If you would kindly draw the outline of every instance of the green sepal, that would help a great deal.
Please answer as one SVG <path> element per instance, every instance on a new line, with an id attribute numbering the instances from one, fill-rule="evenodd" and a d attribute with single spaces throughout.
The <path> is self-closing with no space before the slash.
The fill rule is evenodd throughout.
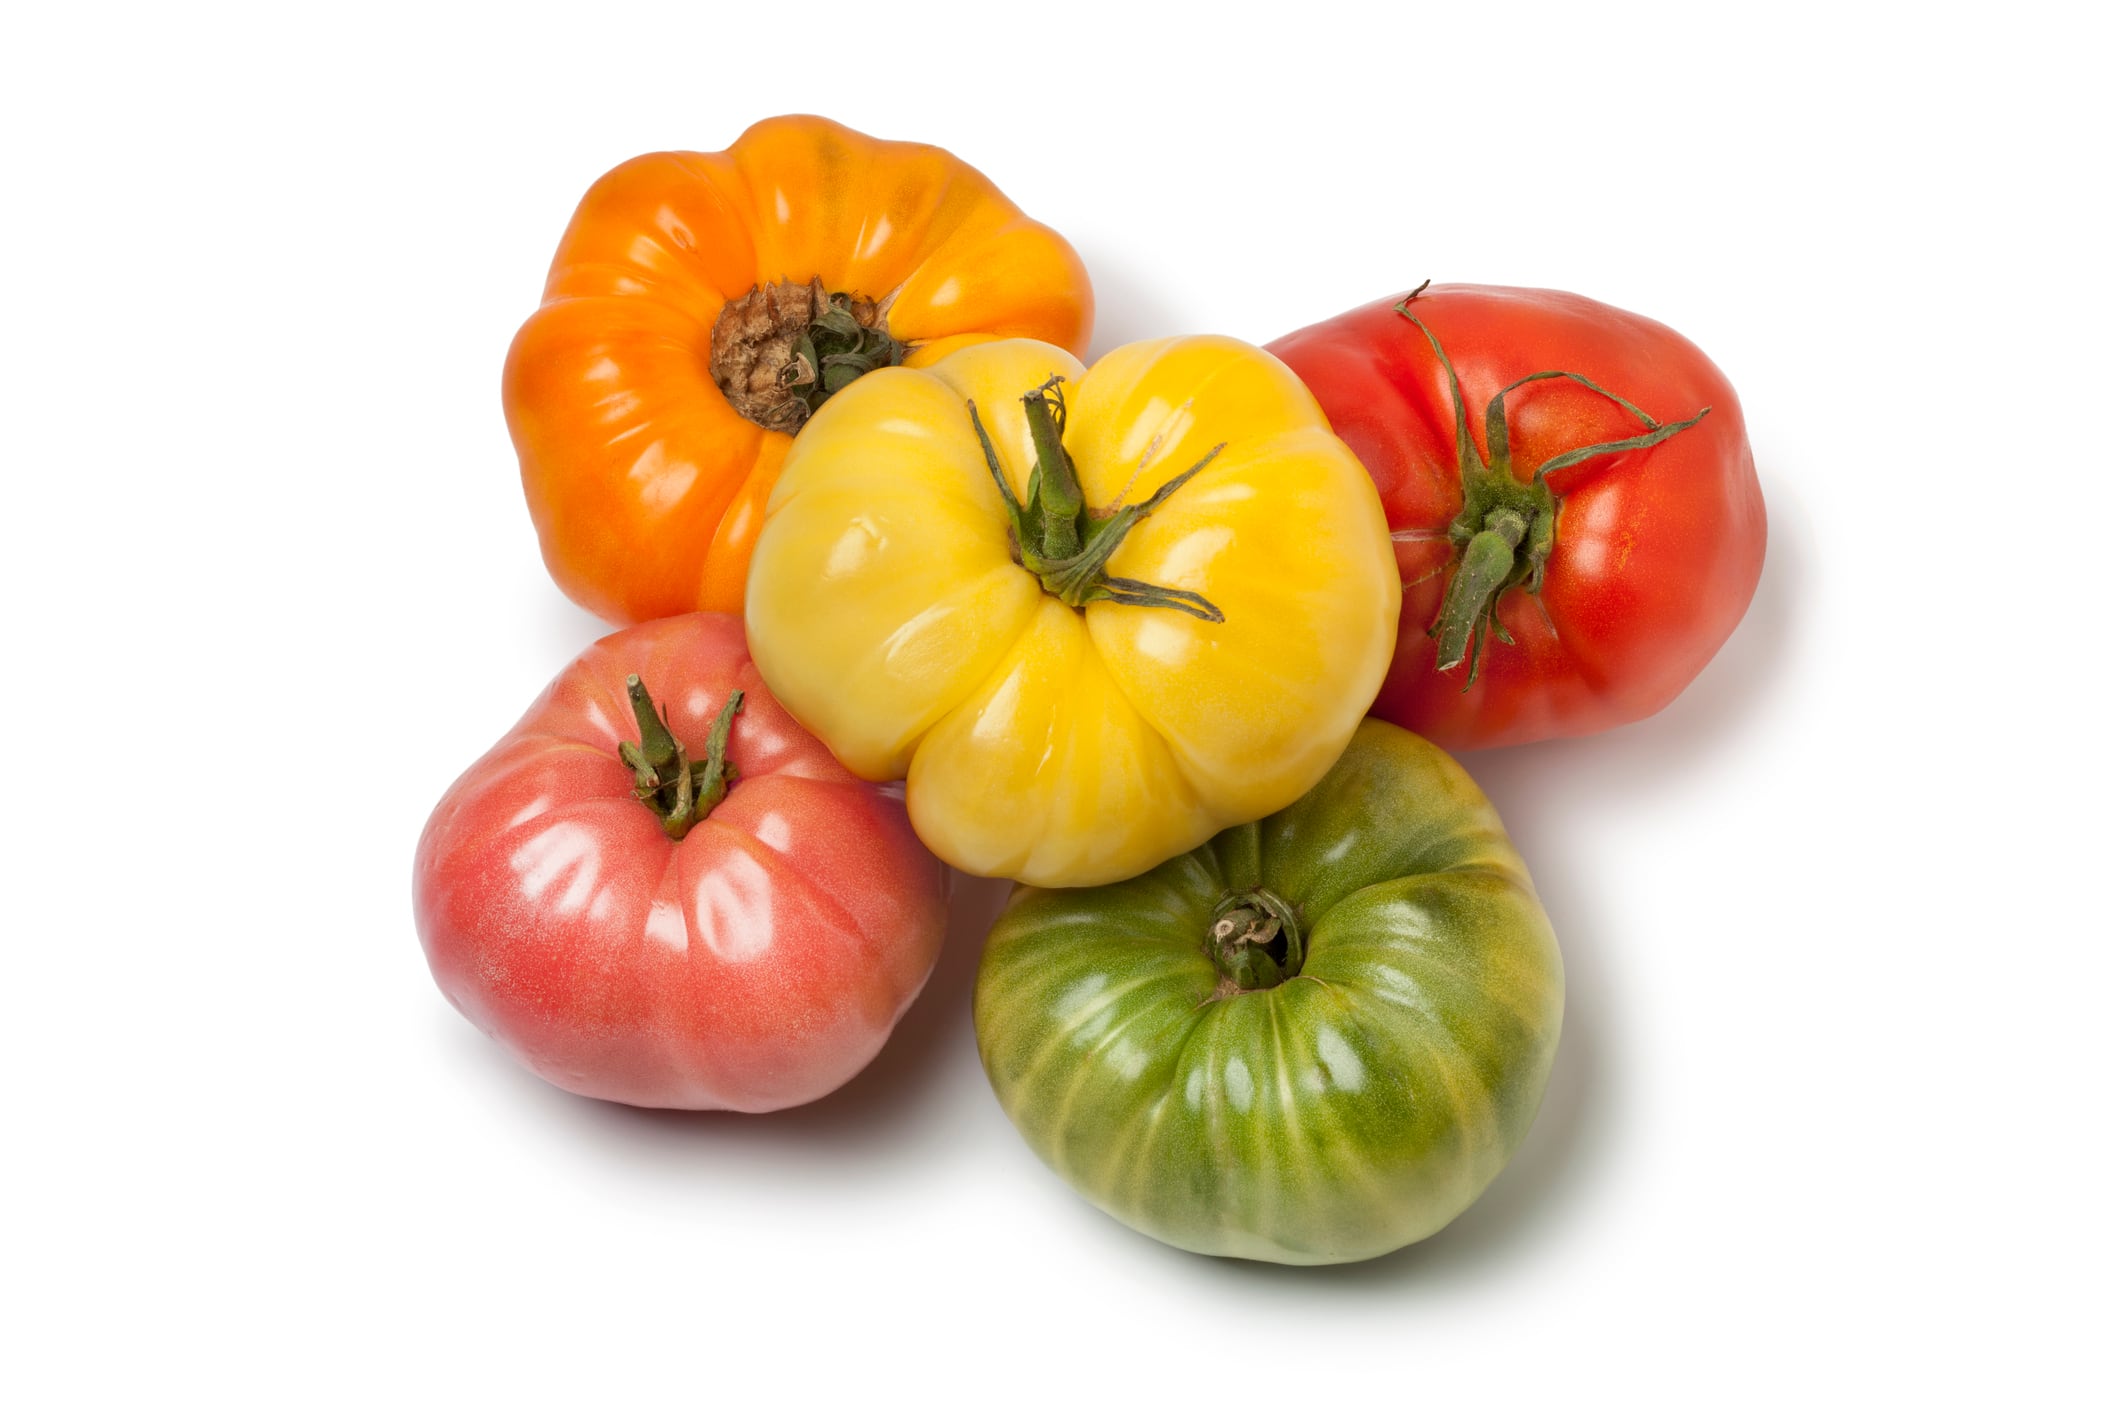
<path id="1" fill-rule="evenodd" d="M 728 737 L 744 696 L 741 690 L 732 691 L 710 727 L 705 754 L 699 761 L 689 760 L 638 675 L 628 675 L 627 692 L 642 742 L 620 742 L 617 754 L 634 775 L 634 795 L 655 814 L 667 837 L 680 841 L 724 799 L 737 771 L 727 757 Z"/>
<path id="2" fill-rule="evenodd" d="M 1169 479 L 1145 500 L 1102 515 L 1087 508 L 1076 468 L 1064 444 L 1066 409 L 1058 374 L 1022 397 L 1036 459 L 1022 502 L 1014 495 L 975 403 L 968 398 L 967 409 L 992 478 L 1009 514 L 1012 552 L 1019 563 L 1039 579 L 1044 589 L 1075 609 L 1100 600 L 1135 607 L 1176 609 L 1213 624 L 1226 621 L 1218 607 L 1197 593 L 1109 575 L 1106 566 L 1132 528 L 1156 510 L 1219 455 L 1227 444 L 1218 443 L 1186 470 Z"/>
<path id="3" fill-rule="evenodd" d="M 1535 595 L 1543 590 L 1545 566 L 1554 549 L 1561 503 L 1547 483 L 1549 474 L 1599 456 L 1652 447 L 1692 427 L 1710 413 L 1707 407 L 1684 421 L 1662 424 L 1635 404 L 1580 374 L 1551 369 L 1519 377 L 1492 396 L 1485 410 L 1486 462 L 1471 438 L 1460 379 L 1443 344 L 1411 308 L 1428 285 L 1426 281 L 1393 308 L 1419 330 L 1446 371 L 1451 397 L 1453 430 L 1463 503 L 1445 531 L 1457 551 L 1457 561 L 1428 634 L 1437 641 L 1437 669 L 1444 672 L 1468 661 L 1467 689 L 1476 681 L 1482 650 L 1490 631 L 1505 644 L 1515 644 L 1500 616 L 1501 595 L 1518 586 Z M 1573 449 L 1550 458 L 1526 481 L 1517 480 L 1512 468 L 1506 401 L 1508 394 L 1529 383 L 1553 379 L 1568 379 L 1611 401 L 1645 426 L 1643 435 Z"/>
<path id="4" fill-rule="evenodd" d="M 880 323 L 874 327 L 862 325 L 852 312 L 852 296 L 836 293 L 825 297 L 825 305 L 796 340 L 789 363 L 782 370 L 781 379 L 813 415 L 828 398 L 868 372 L 901 364 L 909 347 L 893 338 Z"/>

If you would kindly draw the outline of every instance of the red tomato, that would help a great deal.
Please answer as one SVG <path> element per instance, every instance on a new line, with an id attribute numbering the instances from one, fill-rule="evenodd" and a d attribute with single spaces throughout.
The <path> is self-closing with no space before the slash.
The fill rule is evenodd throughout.
<path id="1" fill-rule="evenodd" d="M 1493 287 L 1439 286 L 1379 301 L 1286 336 L 1267 346 L 1301 376 L 1379 486 L 1405 581 L 1397 655 L 1372 712 L 1449 747 L 1467 749 L 1598 732 L 1660 711 L 1706 664 L 1741 619 L 1762 571 L 1766 531 L 1764 507 L 1738 401 L 1728 381 L 1697 348 L 1664 325 L 1566 292 Z M 1464 412 L 1454 416 L 1454 366 Z"/>
<path id="2" fill-rule="evenodd" d="M 425 827 L 415 861 L 417 926 L 438 984 L 456 1007 L 540 1076 L 575 1093 L 648 1107 L 765 1111 L 807 1102 L 841 1086 L 875 1055 L 932 970 L 944 929 L 946 875 L 912 832 L 899 789 L 859 781 L 780 708 L 753 669 L 738 619 L 705 613 L 648 622 L 600 639 L 562 672 L 517 724 L 449 789 Z M 643 722 L 628 697 L 632 674 L 661 702 L 680 757 L 657 768 L 652 739 L 641 772 L 623 761 L 658 724 L 652 706 Z M 699 779 L 697 824 L 664 823 L 681 774 Z M 741 706 L 726 720 L 727 797 L 711 802 L 725 775 L 709 741 L 736 690 Z"/>

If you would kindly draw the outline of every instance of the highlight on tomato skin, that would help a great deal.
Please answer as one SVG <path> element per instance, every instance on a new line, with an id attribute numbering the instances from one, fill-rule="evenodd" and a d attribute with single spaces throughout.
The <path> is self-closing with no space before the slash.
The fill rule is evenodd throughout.
<path id="1" fill-rule="evenodd" d="M 1065 350 L 1029 339 L 969 346 L 927 368 L 877 371 L 827 403 L 794 444 L 754 554 L 745 621 L 761 671 L 790 710 L 865 779 L 905 779 L 909 813 L 924 842 L 960 871 L 1043 886 L 1087 885 L 1128 877 L 1296 799 L 1333 765 L 1376 693 L 1393 650 L 1397 588 L 1391 544 L 1373 483 L 1288 368 L 1255 347 L 1221 336 L 1180 336 L 1125 344 L 1086 369 Z"/>
<path id="2" fill-rule="evenodd" d="M 1741 621 L 1762 573 L 1767 535 L 1764 503 L 1736 390 L 1701 350 L 1661 323 L 1569 293 L 1500 287 L 1440 284 L 1397 293 L 1280 338 L 1267 346 L 1301 377 L 1379 486 L 1404 586 L 1396 653 L 1373 712 L 1457 751 L 1595 733 L 1646 717 L 1664 708 L 1699 674 Z"/>
<path id="3" fill-rule="evenodd" d="M 982 1063 L 1000 1105 L 1038 1157 L 1098 1208 L 1152 1238 L 1193 1252 L 1289 1264 L 1361 1262 L 1431 1236 L 1476 1201 L 1525 1137 L 1540 1106 L 1563 1026 L 1565 981 L 1559 946 L 1524 865 L 1478 785 L 1439 748 L 1388 723 L 1368 719 L 1328 775 L 1293 805 L 1132 879 L 1089 889 L 1017 889 L 992 929 L 974 987 L 974 1025 Z"/>
<path id="4" fill-rule="evenodd" d="M 943 938 L 948 876 L 914 835 L 898 791 L 856 779 L 782 709 L 757 675 L 735 618 L 696 613 L 637 625 L 599 640 L 564 670 L 513 727 L 448 789 L 422 832 L 414 868 L 415 921 L 436 982 L 455 1007 L 537 1075 L 577 1094 L 649 1107 L 767 1111 L 804 1103 L 837 1089 L 873 1059 L 930 974 Z"/>
<path id="5" fill-rule="evenodd" d="M 1078 255 L 1060 235 L 1028 217 L 985 176 L 938 146 L 875 139 L 819 116 L 785 116 L 754 123 L 724 152 L 655 152 L 625 161 L 592 184 L 559 242 L 540 305 L 517 332 L 503 374 L 503 404 L 546 566 L 567 596 L 615 624 L 699 610 L 740 611 L 751 548 L 794 433 L 832 396 L 878 368 L 925 365 L 973 342 L 1032 336 L 1082 353 L 1094 316 L 1090 279 Z"/>

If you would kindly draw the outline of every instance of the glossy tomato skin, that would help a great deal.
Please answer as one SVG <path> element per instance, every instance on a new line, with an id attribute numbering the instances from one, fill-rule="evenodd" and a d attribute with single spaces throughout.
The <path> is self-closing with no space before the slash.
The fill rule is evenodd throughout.
<path id="1" fill-rule="evenodd" d="M 793 713 L 866 779 L 904 779 L 916 829 L 941 858 L 969 873 L 1061 887 L 1123 879 L 1294 800 L 1332 766 L 1373 698 L 1393 651 L 1397 589 L 1392 549 L 1374 486 L 1300 383 L 1278 360 L 1231 338 L 1191 336 L 1126 344 L 1086 370 L 1064 349 L 1027 339 L 970 346 L 925 369 L 880 369 L 833 397 L 803 430 L 779 480 L 752 562 L 745 617 L 761 669 Z M 1027 568 L 967 405 L 978 409 L 1013 497 L 1026 498 L 1036 454 L 1022 398 L 1052 378 L 1067 406 L 1064 440 L 1089 506 L 1135 505 L 1189 466 L 1199 471 L 1126 535 L 1108 565 L 1113 577 L 1197 593 L 1217 608 L 1218 620 L 1103 598 L 1072 609 Z"/>
<path id="2" fill-rule="evenodd" d="M 1520 860 L 1480 790 L 1448 756 L 1419 737 L 1371 719 L 1325 778 L 1294 805 L 1126 882 L 1087 889 L 1018 889 L 992 931 L 976 982 L 975 1013 L 979 1050 L 1000 1103 L 1036 1152 L 1092 1202 L 1137 1230 L 1190 1251 L 1298 1264 L 1364 1260 L 1430 1235 L 1466 1208 L 1499 1171 L 1535 1117 L 1560 1031 L 1564 979 L 1555 940 Z M 1228 894 L 1263 886 L 1294 907 L 1306 948 L 1298 973 L 1266 989 L 1230 991 L 1203 946 Z"/>
<path id="3" fill-rule="evenodd" d="M 541 304 L 517 333 L 503 375 L 503 403 L 542 552 L 556 583 L 575 601 L 615 624 L 695 610 L 740 610 L 749 557 L 792 435 L 750 423 L 732 407 L 711 374 L 715 322 L 724 305 L 763 283 L 823 281 L 826 289 L 883 303 L 889 333 L 912 348 L 906 362 L 918 367 L 970 342 L 1029 335 L 1083 350 L 1093 321 L 1093 298 L 1086 268 L 1062 236 L 1028 217 L 979 171 L 934 145 L 877 139 L 818 116 L 790 115 L 756 122 L 723 152 L 656 152 L 625 161 L 585 193 L 555 252 Z"/>
<path id="4" fill-rule="evenodd" d="M 929 975 L 943 935 L 945 873 L 915 838 L 897 792 L 857 780 L 780 708 L 753 669 L 737 619 L 699 613 L 639 625 L 599 640 L 556 678 L 515 727 L 451 786 L 429 820 L 416 852 L 414 901 L 419 932 L 437 983 L 455 1006 L 538 1075 L 575 1093 L 647 1107 L 765 1111 L 803 1103 L 839 1087 L 873 1057 Z M 745 693 L 729 742 L 737 776 L 726 798 L 679 842 L 669 840 L 655 815 L 638 801 L 616 747 L 637 736 L 625 684 L 636 673 L 665 707 L 673 735 L 695 755 L 732 688 Z"/>
<path id="5" fill-rule="evenodd" d="M 1448 375 L 1418 328 L 1397 312 L 1398 294 L 1288 335 L 1267 346 L 1299 374 L 1377 483 L 1392 529 L 1404 587 L 1397 654 L 1373 711 L 1453 750 L 1595 733 L 1662 710 L 1698 674 L 1740 621 L 1760 577 L 1767 537 L 1764 504 L 1736 392 L 1700 349 L 1660 323 L 1571 294 L 1544 290 L 1448 285 L 1428 287 L 1412 305 L 1449 355 L 1462 382 L 1475 445 L 1486 451 L 1483 414 L 1494 393 L 1524 375 L 1553 369 L 1581 374 L 1668 423 L 1711 409 L 1702 422 L 1648 449 L 1601 456 L 1551 474 L 1560 505 L 1554 548 L 1539 595 L 1511 588 L 1499 603 L 1514 645 L 1489 637 L 1470 689 L 1467 664 L 1439 673 L 1429 628 L 1437 616 L 1454 552 L 1443 533 L 1461 505 Z M 1512 462 L 1521 481 L 1559 452 L 1639 435 L 1644 427 L 1607 399 L 1558 378 L 1519 388 L 1509 396 Z"/>

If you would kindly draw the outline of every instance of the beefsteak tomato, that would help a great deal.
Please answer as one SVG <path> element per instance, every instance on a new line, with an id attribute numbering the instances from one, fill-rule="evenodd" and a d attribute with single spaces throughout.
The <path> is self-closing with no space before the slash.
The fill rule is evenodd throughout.
<path id="1" fill-rule="evenodd" d="M 958 869 L 1053 886 L 1125 878 L 1299 797 L 1334 763 L 1376 691 L 1391 652 L 1399 583 L 1375 488 L 1301 385 L 1278 360 L 1229 338 L 1153 340 L 1116 349 L 1087 372 L 1063 349 L 1025 339 L 970 346 L 927 368 L 876 371 L 825 405 L 794 446 L 768 508 L 747 594 L 747 623 L 760 670 L 784 703 L 859 776 L 905 780 L 912 822 L 930 847 Z"/>
<path id="2" fill-rule="evenodd" d="M 1369 720 L 1327 776 L 1294 805 L 1127 882 L 1081 890 L 1018 889 L 992 931 L 975 983 L 975 1021 L 980 1054 L 1000 1103 L 1038 1155 L 1105 1212 L 1162 1241 L 1197 1252 L 1303 1264 L 1363 1260 L 1430 1235 L 1469 1205 L 1501 1169 L 1535 1116 L 1558 1039 L 1564 994 L 1560 954 L 1522 863 L 1478 787 L 1438 748 L 1385 722 Z"/>
<path id="3" fill-rule="evenodd" d="M 701 609 L 737 611 L 763 509 L 795 431 L 818 403 L 866 370 L 903 361 L 917 367 L 968 343 L 1008 336 L 1034 336 L 1081 351 L 1093 319 L 1089 276 L 1064 239 L 1028 218 L 979 172 L 935 146 L 873 139 L 823 118 L 796 116 L 755 123 L 726 152 L 659 152 L 632 159 L 598 180 L 583 198 L 554 256 L 542 304 L 517 333 L 504 373 L 504 406 L 545 561 L 562 590 L 596 614 L 620 623 Z"/>
<path id="4" fill-rule="evenodd" d="M 772 699 L 751 665 L 737 619 L 699 613 L 645 624 L 602 638 L 564 670 L 515 726 L 447 791 L 420 837 L 415 866 L 415 918 L 435 979 L 455 1006 L 541 1077 L 576 1093 L 648 1107 L 765 1111 L 806 1102 L 837 1088 L 870 1061 L 925 981 L 941 946 L 946 875 L 913 835 L 897 792 L 854 779 Z"/>
<path id="5" fill-rule="evenodd" d="M 1427 286 L 1292 333 L 1267 346 L 1301 376 L 1378 483 L 1395 543 L 1404 591 L 1397 655 L 1373 711 L 1451 748 L 1466 749 L 1598 732 L 1660 711 L 1700 672 L 1742 618 L 1762 571 L 1766 531 L 1764 504 L 1736 393 L 1698 348 L 1664 325 L 1569 293 L 1479 286 Z"/>

